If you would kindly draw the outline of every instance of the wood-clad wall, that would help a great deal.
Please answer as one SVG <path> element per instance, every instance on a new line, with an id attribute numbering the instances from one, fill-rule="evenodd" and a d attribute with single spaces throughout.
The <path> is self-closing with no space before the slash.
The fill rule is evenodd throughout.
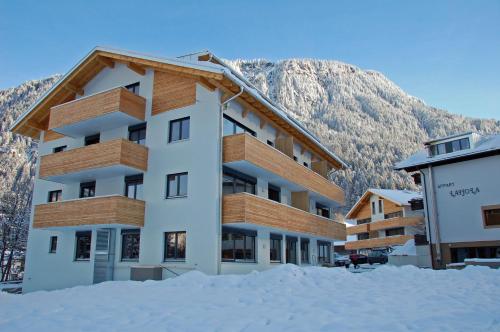
<path id="1" fill-rule="evenodd" d="M 152 111 L 152 115 L 155 115 L 175 109 L 192 105 L 196 103 L 196 79 L 184 76 L 181 76 L 170 73 L 159 71 L 155 71 L 154 76 L 153 92 Z"/>
<path id="2" fill-rule="evenodd" d="M 304 211 L 309 212 L 310 211 L 310 207 L 309 194 L 307 191 L 301 191 L 299 192 L 291 192 L 291 202 L 293 207 L 300 209 Z"/>
<path id="3" fill-rule="evenodd" d="M 291 158 L 295 157 L 294 156 L 294 142 L 293 137 L 289 136 L 291 137 L 280 137 L 276 138 L 275 144 L 276 148 Z"/>
<path id="4" fill-rule="evenodd" d="M 352 250 L 369 248 L 373 248 L 386 247 L 396 245 L 401 245 L 405 244 L 408 240 L 413 239 L 414 235 L 401 235 L 397 236 L 383 237 L 370 239 L 346 242 L 345 247 L 348 250 Z"/>

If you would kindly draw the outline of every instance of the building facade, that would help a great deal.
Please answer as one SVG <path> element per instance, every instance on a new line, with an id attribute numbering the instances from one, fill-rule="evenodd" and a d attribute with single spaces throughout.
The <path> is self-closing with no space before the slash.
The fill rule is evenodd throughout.
<path id="1" fill-rule="evenodd" d="M 427 236 L 432 245 L 433 268 L 445 268 L 447 264 L 464 262 L 466 258 L 500 258 L 500 135 L 483 136 L 473 133 L 466 133 L 425 142 L 425 149 L 413 155 L 396 165 L 395 169 L 412 172 L 417 183 L 421 184 L 424 190 L 424 201 L 426 213 Z"/>
<path id="2" fill-rule="evenodd" d="M 366 252 L 376 249 L 384 249 L 398 245 L 403 245 L 408 241 L 414 239 L 420 235 L 425 235 L 424 215 L 422 197 L 420 193 L 403 190 L 375 189 L 368 189 L 350 210 L 346 216 L 354 226 L 347 227 L 347 235 L 351 236 L 355 236 L 355 240 L 348 240 L 345 245 L 346 250 L 355 250 L 359 252 Z"/>
<path id="3" fill-rule="evenodd" d="M 239 273 L 266 269 L 281 263 L 320 264 L 331 261 L 333 240 L 345 240 L 345 225 L 332 219 L 332 209 L 344 204 L 344 191 L 328 179 L 328 173 L 347 166 L 299 124 L 215 56 L 206 52 L 173 59 L 164 59 L 104 48 L 95 48 L 14 123 L 12 131 L 39 140 L 39 150 L 23 288 L 25 292 L 92 284 L 108 280 L 129 280 L 132 266 L 163 266 L 163 278 L 197 269 L 208 274 Z"/>

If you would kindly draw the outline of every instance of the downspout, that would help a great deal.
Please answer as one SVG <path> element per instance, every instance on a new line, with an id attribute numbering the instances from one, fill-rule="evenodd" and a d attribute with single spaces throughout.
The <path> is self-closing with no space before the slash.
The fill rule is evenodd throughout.
<path id="1" fill-rule="evenodd" d="M 219 157 L 218 192 L 219 198 L 218 219 L 217 250 L 217 274 L 221 274 L 221 258 L 222 224 L 222 214 L 223 192 L 222 188 L 223 172 L 223 113 L 228 103 L 240 96 L 244 92 L 244 88 L 240 85 L 240 91 L 235 95 L 220 104 L 219 121 L 219 126 L 218 130 L 219 134 L 219 138 L 218 153 Z"/>
<path id="2" fill-rule="evenodd" d="M 428 166 L 429 176 L 429 183 L 431 190 L 431 195 L 433 219 L 433 224 L 436 237 L 436 261 L 440 266 L 441 264 L 441 250 L 440 246 L 441 244 L 439 230 L 439 223 L 438 218 L 437 203 L 435 190 L 434 183 L 434 178 L 431 165 Z"/>
<path id="3" fill-rule="evenodd" d="M 427 223 L 426 225 L 429 236 L 429 244 L 431 260 L 431 264 L 433 269 L 435 268 L 435 264 L 434 255 L 432 248 L 432 234 L 430 225 L 429 210 L 429 202 L 427 194 L 427 184 L 425 174 L 424 172 L 420 172 L 423 178 L 424 190 L 425 199 L 426 205 L 425 203 L 426 213 L 426 219 Z"/>

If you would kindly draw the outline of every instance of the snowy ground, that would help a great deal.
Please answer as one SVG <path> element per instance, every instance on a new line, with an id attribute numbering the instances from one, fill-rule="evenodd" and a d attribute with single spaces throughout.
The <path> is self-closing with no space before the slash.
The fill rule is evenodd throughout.
<path id="1" fill-rule="evenodd" d="M 300 268 L 289 264 L 269 271 L 238 276 L 234 275 L 210 277 L 198 272 L 191 272 L 175 279 L 158 282 L 109 282 L 89 287 L 78 287 L 54 292 L 38 292 L 25 295 L 0 294 L 0 331 L 221 331 L 500 331 L 500 271 L 482 267 L 469 267 L 464 270 L 435 271 L 406 267 L 381 266 L 368 273 L 352 273 L 344 268 Z"/>

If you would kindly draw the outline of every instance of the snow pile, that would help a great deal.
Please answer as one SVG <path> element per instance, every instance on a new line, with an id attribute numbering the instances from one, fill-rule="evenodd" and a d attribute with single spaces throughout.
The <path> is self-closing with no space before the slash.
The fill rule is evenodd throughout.
<path id="1" fill-rule="evenodd" d="M 188 273 L 177 278 L 158 282 L 109 282 L 87 287 L 77 287 L 58 291 L 33 293 L 25 295 L 0 294 L 0 331 L 242 331 L 471 331 L 500 331 L 500 271 L 482 267 L 469 267 L 461 271 L 452 270 L 438 271 L 419 269 L 411 266 L 399 267 L 384 266 L 369 273 L 354 274 L 342 268 L 300 268 L 289 264 L 265 272 L 242 275 L 208 276 L 196 271 Z"/>
<path id="2" fill-rule="evenodd" d="M 407 241 L 404 245 L 400 246 L 395 246 L 393 251 L 388 255 L 392 256 L 417 256 L 415 243 L 414 239 L 412 239 Z"/>

